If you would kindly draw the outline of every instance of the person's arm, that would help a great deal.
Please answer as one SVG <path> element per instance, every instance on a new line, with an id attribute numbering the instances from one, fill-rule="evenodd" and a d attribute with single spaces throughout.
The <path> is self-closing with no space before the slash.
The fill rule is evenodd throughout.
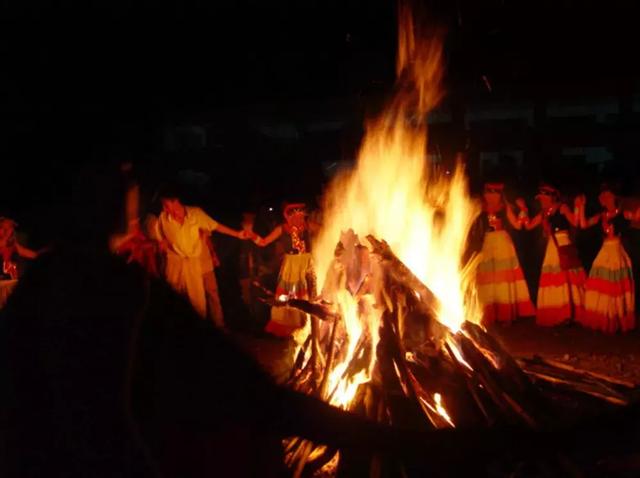
<path id="1" fill-rule="evenodd" d="M 16 245 L 16 250 L 19 256 L 25 258 L 30 259 L 34 259 L 38 257 L 38 252 L 32 250 L 28 248 L 23 246 L 16 242 L 15 247 Z"/>
<path id="2" fill-rule="evenodd" d="M 158 242 L 158 248 L 161 252 L 166 253 L 171 250 L 170 244 L 165 237 L 163 233 L 161 224 L 162 220 L 162 212 L 155 222 L 154 221 L 153 228 L 154 233 L 152 238 Z"/>
<path id="3" fill-rule="evenodd" d="M 213 231 L 218 232 L 239 239 L 244 239 L 246 238 L 246 234 L 242 231 L 235 230 L 224 225 L 220 223 L 217 223 L 217 227 Z"/>
<path id="4" fill-rule="evenodd" d="M 198 223 L 201 230 L 205 231 L 210 233 L 214 231 L 223 234 L 236 238 L 241 239 L 245 239 L 247 235 L 240 231 L 236 230 L 222 224 L 216 221 L 207 214 L 201 209 L 197 208 Z"/>
<path id="5" fill-rule="evenodd" d="M 566 204 L 562 204 L 560 207 L 560 211 L 565 217 L 573 227 L 577 227 L 580 225 L 579 222 L 579 214 L 578 214 L 570 209 Z"/>
<path id="6" fill-rule="evenodd" d="M 508 201 L 504 200 L 507 206 L 507 216 L 512 225 L 515 229 L 519 230 L 526 226 L 530 221 L 529 217 L 529 213 L 527 205 L 523 198 L 518 198 L 514 201 L 519 210 L 518 214 L 516 217 L 512 206 Z M 516 224 L 513 224 L 515 220 Z"/>
<path id="7" fill-rule="evenodd" d="M 260 238 L 259 236 L 254 240 L 255 244 L 261 247 L 265 247 L 273 242 L 279 238 L 282 234 L 282 226 L 278 226 L 274 228 L 270 234 L 264 238 Z"/>
<path id="8" fill-rule="evenodd" d="M 534 218 L 525 222 L 524 221 L 524 226 L 527 231 L 531 230 L 540 225 L 542 221 L 542 214 L 538 213 Z"/>
<path id="9" fill-rule="evenodd" d="M 509 222 L 514 229 L 519 230 L 520 230 L 523 224 L 523 222 L 515 213 L 512 206 L 509 202 L 505 201 L 506 207 L 506 215 Z"/>
<path id="10" fill-rule="evenodd" d="M 576 197 L 574 202 L 576 219 L 578 225 L 581 229 L 585 229 L 595 224 L 599 218 L 599 214 L 595 216 L 586 221 L 585 214 L 586 199 L 584 195 L 580 195 Z"/>

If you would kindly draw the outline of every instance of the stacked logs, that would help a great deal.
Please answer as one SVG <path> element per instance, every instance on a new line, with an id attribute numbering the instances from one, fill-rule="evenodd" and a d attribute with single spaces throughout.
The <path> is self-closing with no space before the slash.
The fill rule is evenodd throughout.
<path id="1" fill-rule="evenodd" d="M 370 261 L 366 270 L 356 270 L 348 264 L 363 248 L 356 242 L 357 251 L 345 249 L 344 244 L 338 244 L 333 276 L 325 281 L 335 287 L 346 287 L 355 298 L 372 296 L 381 318 L 378 330 L 362 334 L 342 375 L 343 380 L 353 378 L 369 366 L 371 355 L 375 354 L 375 365 L 370 381 L 361 385 L 346 409 L 379 423 L 409 429 L 428 430 L 448 428 L 470 428 L 502 426 L 522 426 L 532 429 L 546 429 L 561 418 L 548 397 L 560 393 L 594 398 L 615 405 L 628 404 L 628 384 L 617 383 L 539 359 L 515 361 L 484 329 L 470 322 L 464 323 L 460 331 L 454 333 L 434 318 L 438 298 L 398 259 L 386 242 L 368 236 Z M 290 301 L 272 305 L 298 308 L 310 315 L 310 333 L 297 352 L 288 384 L 293 389 L 330 402 L 336 390 L 329 387 L 329 375 L 337 362 L 344 360 L 348 340 L 341 316 L 331 302 Z M 380 457 L 339 456 L 338 450 L 293 437 L 285 443 L 286 462 L 296 476 L 318 476 L 325 473 L 347 476 L 376 473 L 395 474 L 401 469 L 407 474 L 406 464 Z M 324 290 L 323 297 L 331 297 L 333 291 Z"/>

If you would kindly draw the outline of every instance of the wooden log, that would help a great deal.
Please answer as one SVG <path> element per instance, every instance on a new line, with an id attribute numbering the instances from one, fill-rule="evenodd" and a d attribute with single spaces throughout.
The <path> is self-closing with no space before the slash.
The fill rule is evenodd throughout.
<path id="1" fill-rule="evenodd" d="M 524 372 L 533 377 L 558 385 L 562 385 L 568 390 L 587 394 L 617 405 L 628 405 L 630 402 L 630 398 L 598 383 L 594 383 L 566 376 L 558 373 L 558 369 L 554 370 L 550 368 L 542 366 L 529 365 L 524 367 Z"/>
<path id="2" fill-rule="evenodd" d="M 511 419 L 515 418 L 528 426 L 537 429 L 539 425 L 537 417 L 538 414 L 531 410 L 522 408 L 528 401 L 526 397 L 519 393 L 516 387 L 506 387 L 501 375 L 495 372 L 494 368 L 468 338 L 458 335 L 456 337 L 461 350 L 466 360 L 471 366 L 475 372 L 475 376 L 483 385 L 485 391 L 490 395 L 492 400 L 499 408 L 504 413 L 504 417 Z M 511 394 L 516 394 L 516 398 L 504 398 Z M 517 407 L 512 406 L 515 402 L 522 404 Z"/>
<path id="3" fill-rule="evenodd" d="M 557 385 L 564 386 L 566 390 L 583 393 L 600 399 L 619 406 L 625 406 L 629 404 L 629 400 L 623 397 L 607 394 L 606 392 L 590 387 L 585 384 L 576 383 L 561 379 L 545 373 L 532 371 L 526 371 L 532 376 Z"/>
<path id="4" fill-rule="evenodd" d="M 272 307 L 291 307 L 318 318 L 324 321 L 329 320 L 340 320 L 340 315 L 330 309 L 327 305 L 313 302 L 301 299 L 290 299 L 283 301 L 270 298 L 272 299 L 259 298 L 260 301 Z"/>
<path id="5" fill-rule="evenodd" d="M 630 389 L 635 389 L 639 386 L 637 383 L 597 372 L 577 368 L 563 362 L 551 359 L 547 359 L 540 357 L 536 357 L 537 359 L 554 367 L 563 369 L 586 375 L 593 377 L 595 379 L 607 382 Z"/>
<path id="6" fill-rule="evenodd" d="M 326 387 L 327 389 L 328 379 L 333 367 L 333 363 L 335 355 L 335 350 L 336 346 L 335 341 L 339 322 L 336 319 L 331 326 L 331 331 L 328 346 L 328 355 L 326 363 L 324 367 L 324 371 L 321 383 L 319 388 L 321 397 L 325 396 L 327 392 Z"/>
<path id="7" fill-rule="evenodd" d="M 566 368 L 559 368 L 537 359 L 530 360 L 522 359 L 521 362 L 525 372 L 531 371 L 554 377 L 565 382 L 579 384 L 586 387 L 590 387 L 595 390 L 598 390 L 606 395 L 616 396 L 623 400 L 628 398 L 626 393 L 630 391 L 626 388 L 622 390 L 614 385 L 585 374 Z"/>
<path id="8" fill-rule="evenodd" d="M 386 241 L 379 241 L 373 235 L 368 235 L 367 240 L 371 245 L 372 249 L 372 253 L 378 256 L 385 267 L 388 274 L 394 281 L 407 287 L 419 295 L 419 300 L 427 309 L 431 314 L 436 309 L 438 301 L 436 297 L 430 289 L 420 281 L 400 259 L 395 255 Z"/>
<path id="9" fill-rule="evenodd" d="M 469 375 L 469 371 L 465 368 L 455 358 L 453 361 L 457 369 L 460 376 L 468 378 L 465 382 L 468 390 L 481 413 L 485 419 L 488 426 L 492 426 L 496 422 L 496 418 L 491 414 L 489 412 L 487 407 L 478 391 L 479 387 L 479 382 L 473 374 Z M 455 357 L 455 356 L 449 344 L 445 342 L 445 347 L 451 357 Z"/>

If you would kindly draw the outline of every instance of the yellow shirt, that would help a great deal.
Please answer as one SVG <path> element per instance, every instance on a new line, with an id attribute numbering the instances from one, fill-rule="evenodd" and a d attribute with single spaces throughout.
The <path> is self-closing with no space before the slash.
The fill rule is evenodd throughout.
<path id="1" fill-rule="evenodd" d="M 183 224 L 181 224 L 163 211 L 160 216 L 157 222 L 158 233 L 159 237 L 164 237 L 171 245 L 171 249 L 177 254 L 182 257 L 189 258 L 197 258 L 208 252 L 200 235 L 200 230 L 211 232 L 217 228 L 218 224 L 215 220 L 210 217 L 201 209 L 197 207 L 185 207 L 186 213 Z"/>

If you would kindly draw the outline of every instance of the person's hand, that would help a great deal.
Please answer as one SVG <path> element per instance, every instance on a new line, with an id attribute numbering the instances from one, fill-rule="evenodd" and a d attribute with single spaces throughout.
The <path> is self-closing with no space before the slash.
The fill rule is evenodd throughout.
<path id="1" fill-rule="evenodd" d="M 527 210 L 527 206 L 525 200 L 522 198 L 517 198 L 515 201 L 515 203 L 521 211 L 522 210 Z"/>
<path id="2" fill-rule="evenodd" d="M 264 239 L 259 236 L 256 234 L 254 234 L 254 237 L 252 237 L 253 242 L 258 246 L 262 247 L 264 244 Z"/>
<path id="3" fill-rule="evenodd" d="M 575 208 L 579 208 L 583 207 L 586 203 L 586 196 L 583 194 L 579 194 L 581 195 L 576 196 L 574 200 L 574 206 Z"/>

